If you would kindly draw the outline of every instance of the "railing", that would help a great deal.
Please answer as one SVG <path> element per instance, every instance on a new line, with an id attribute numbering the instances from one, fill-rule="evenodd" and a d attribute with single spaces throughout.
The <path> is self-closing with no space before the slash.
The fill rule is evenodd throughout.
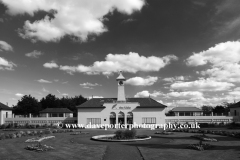
<path id="1" fill-rule="evenodd" d="M 26 123 L 31 124 L 51 124 L 60 122 L 63 123 L 77 123 L 77 117 L 30 117 L 32 118 L 26 117 L 16 117 L 14 118 L 4 118 L 4 123 L 11 123 L 26 124 Z"/>
<path id="2" fill-rule="evenodd" d="M 240 122 L 240 117 L 238 116 L 166 116 L 165 118 L 165 122 L 168 123 L 187 123 L 185 122 L 192 123 L 196 123 L 194 122 L 203 123 L 227 123 L 236 122 Z"/>

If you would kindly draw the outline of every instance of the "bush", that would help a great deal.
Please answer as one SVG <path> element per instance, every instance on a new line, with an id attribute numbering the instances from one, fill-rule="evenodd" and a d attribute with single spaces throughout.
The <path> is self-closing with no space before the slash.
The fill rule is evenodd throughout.
<path id="1" fill-rule="evenodd" d="M 125 130 L 123 133 L 124 138 L 129 139 L 131 139 L 135 137 L 136 135 L 136 130 L 134 129 L 130 130 Z"/>
<path id="2" fill-rule="evenodd" d="M 123 131 L 121 130 L 117 130 L 115 133 L 115 137 L 118 139 L 122 139 L 123 137 Z"/>
<path id="3" fill-rule="evenodd" d="M 57 130 L 55 129 L 51 132 L 56 133 L 57 133 Z"/>
<path id="4" fill-rule="evenodd" d="M 52 130 L 51 132 L 50 128 L 48 128 L 44 130 L 44 134 L 52 134 Z"/>
<path id="5" fill-rule="evenodd" d="M 26 132 L 22 131 L 20 131 L 20 133 L 22 136 L 26 136 L 28 134 Z"/>
<path id="6" fill-rule="evenodd" d="M 26 131 L 27 136 L 28 135 L 32 135 L 32 132 L 30 131 Z"/>
<path id="7" fill-rule="evenodd" d="M 6 134 L 5 137 L 7 139 L 11 138 L 10 137 L 9 134 Z"/>
<path id="8" fill-rule="evenodd" d="M 39 135 L 43 134 L 43 132 L 44 131 L 40 130 L 38 132 Z"/>
<path id="9" fill-rule="evenodd" d="M 16 134 L 13 133 L 8 135 L 10 136 L 8 137 L 12 138 L 16 138 L 17 137 Z"/>
<path id="10" fill-rule="evenodd" d="M 0 140 L 1 140 L 5 139 L 5 135 L 6 134 L 2 133 L 0 135 Z"/>
<path id="11" fill-rule="evenodd" d="M 131 139 L 136 137 L 136 130 L 134 129 L 130 130 L 117 130 L 115 133 L 115 137 L 118 139 Z"/>
<path id="12" fill-rule="evenodd" d="M 38 131 L 34 130 L 36 131 L 33 131 L 34 136 L 35 135 L 38 135 Z"/>
<path id="13" fill-rule="evenodd" d="M 15 135 L 17 136 L 15 137 L 19 138 L 23 135 L 19 133 Z"/>
<path id="14" fill-rule="evenodd" d="M 1 126 L 1 129 L 5 129 L 6 127 L 5 123 L 4 125 L 3 123 Z"/>

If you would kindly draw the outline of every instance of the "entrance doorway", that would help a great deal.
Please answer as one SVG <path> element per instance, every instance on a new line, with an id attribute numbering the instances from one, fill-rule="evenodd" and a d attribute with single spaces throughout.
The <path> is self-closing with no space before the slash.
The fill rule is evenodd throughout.
<path id="1" fill-rule="evenodd" d="M 116 123 L 116 113 L 112 112 L 110 114 L 110 124 L 111 124 L 115 125 Z"/>
<path id="2" fill-rule="evenodd" d="M 127 124 L 133 124 L 133 113 L 132 112 L 128 112 L 127 115 Z"/>
<path id="3" fill-rule="evenodd" d="M 124 118 L 124 113 L 123 112 L 119 112 L 118 115 L 118 123 L 120 124 L 124 124 L 125 123 Z"/>

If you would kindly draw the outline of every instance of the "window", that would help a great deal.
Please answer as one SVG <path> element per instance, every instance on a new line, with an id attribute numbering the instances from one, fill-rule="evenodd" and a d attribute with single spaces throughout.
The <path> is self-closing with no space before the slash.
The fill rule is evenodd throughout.
<path id="1" fill-rule="evenodd" d="M 63 113 L 59 113 L 59 117 L 63 117 L 64 116 Z"/>
<path id="2" fill-rule="evenodd" d="M 54 113 L 52 113 L 51 117 L 58 117 L 58 114 Z"/>
<path id="3" fill-rule="evenodd" d="M 101 124 L 101 118 L 87 118 L 87 124 L 91 124 L 89 123 L 94 124 Z"/>
<path id="4" fill-rule="evenodd" d="M 238 111 L 234 110 L 234 116 L 237 116 L 237 112 Z"/>
<path id="5" fill-rule="evenodd" d="M 184 112 L 179 112 L 179 116 L 184 116 Z"/>
<path id="6" fill-rule="evenodd" d="M 156 124 L 156 117 L 143 117 L 142 119 L 142 123 L 145 124 Z"/>
<path id="7" fill-rule="evenodd" d="M 8 118 L 8 112 L 6 112 L 6 118 Z"/>

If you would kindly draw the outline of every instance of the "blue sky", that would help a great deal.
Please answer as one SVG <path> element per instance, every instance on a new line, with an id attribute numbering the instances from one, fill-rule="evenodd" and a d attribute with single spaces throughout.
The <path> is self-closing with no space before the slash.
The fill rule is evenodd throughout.
<path id="1" fill-rule="evenodd" d="M 127 79 L 125 88 L 127 97 L 151 97 L 166 105 L 170 108 L 178 106 L 190 106 L 215 105 L 227 102 L 239 101 L 240 93 L 240 39 L 240 2 L 236 0 L 214 0 L 210 1 L 200 0 L 187 0 L 183 1 L 171 0 L 100 0 L 96 1 L 82 0 L 34 0 L 30 1 L 20 0 L 16 1 L 0 0 L 0 102 L 9 104 L 9 106 L 15 105 L 22 96 L 28 94 L 40 99 L 50 93 L 59 97 L 81 95 L 88 97 L 92 96 L 99 97 L 117 97 L 117 87 L 116 78 L 121 69 Z"/>

